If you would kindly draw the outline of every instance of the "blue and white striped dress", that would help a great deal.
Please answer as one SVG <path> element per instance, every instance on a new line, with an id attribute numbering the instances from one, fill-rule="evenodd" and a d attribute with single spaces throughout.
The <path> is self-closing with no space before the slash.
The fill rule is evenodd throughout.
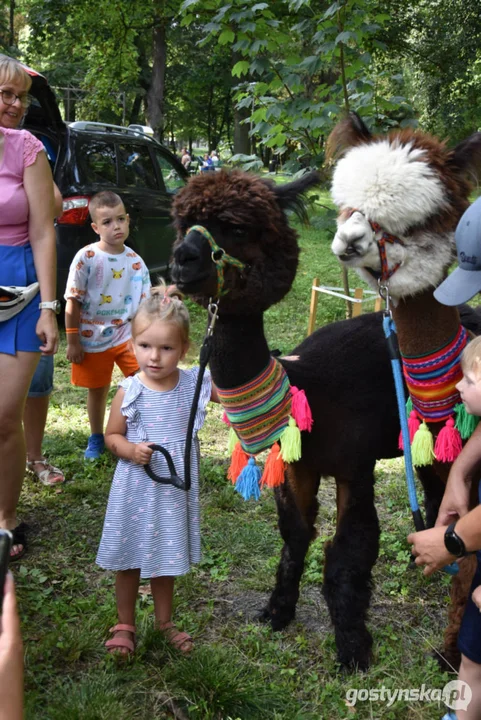
<path id="1" fill-rule="evenodd" d="M 199 474 L 199 449 L 197 433 L 204 423 L 207 405 L 211 394 L 211 376 L 207 371 L 203 380 L 194 428 L 194 440 L 191 456 L 191 489 L 187 492 L 169 485 L 158 484 L 149 478 L 142 466 L 123 459 L 118 462 L 111 487 L 101 540 L 96 561 L 104 569 L 121 570 L 140 568 L 141 577 L 176 576 L 188 573 L 191 564 L 200 562 L 200 516 L 198 484 Z M 164 446 L 171 454 L 179 477 L 184 477 L 184 454 L 187 426 L 199 369 L 179 370 L 179 382 L 173 390 L 163 393 L 146 387 L 137 376 L 129 377 L 119 384 L 126 391 L 120 411 L 126 418 L 127 429 L 126 438 L 133 443 L 150 442 Z M 156 474 L 165 477 L 170 475 L 162 453 L 154 452 L 151 465 Z"/>

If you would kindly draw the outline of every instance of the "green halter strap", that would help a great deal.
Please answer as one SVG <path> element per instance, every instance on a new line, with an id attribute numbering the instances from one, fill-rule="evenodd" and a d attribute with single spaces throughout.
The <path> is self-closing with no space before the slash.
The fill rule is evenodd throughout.
<path id="1" fill-rule="evenodd" d="M 211 250 L 211 257 L 213 262 L 216 266 L 217 276 L 217 290 L 216 297 L 220 297 L 227 294 L 228 290 L 223 290 L 224 282 L 224 266 L 231 265 L 242 271 L 246 268 L 246 264 L 226 253 L 224 249 L 218 246 L 210 232 L 204 227 L 200 225 L 194 225 L 188 229 L 186 234 L 195 231 L 201 234 L 209 243 Z"/>

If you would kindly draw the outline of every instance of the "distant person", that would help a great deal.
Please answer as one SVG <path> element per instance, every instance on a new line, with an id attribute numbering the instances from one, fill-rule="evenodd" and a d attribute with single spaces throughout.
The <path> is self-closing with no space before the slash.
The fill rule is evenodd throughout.
<path id="1" fill-rule="evenodd" d="M 56 317 L 56 250 L 54 226 L 54 188 L 51 170 L 42 143 L 25 130 L 15 130 L 29 103 L 28 92 L 32 80 L 19 63 L 5 55 L 0 56 L 0 285 L 21 287 L 38 285 L 39 289 L 22 306 L 22 311 L 0 323 L 0 423 L 2 430 L 0 437 L 0 455 L 2 459 L 2 477 L 0 485 L 0 527 L 11 531 L 14 539 L 10 558 L 17 561 L 26 551 L 26 525 L 17 521 L 16 510 L 25 472 L 26 458 L 23 418 L 26 397 L 41 354 L 52 355 L 57 351 L 58 331 Z"/>
<path id="2" fill-rule="evenodd" d="M 212 164 L 215 170 L 220 166 L 220 159 L 216 151 L 217 150 L 213 150 L 210 155 L 212 162 Z"/>
<path id="3" fill-rule="evenodd" d="M 212 158 L 210 157 L 208 153 L 205 153 L 203 157 L 201 172 L 208 172 L 214 169 Z"/>
<path id="4" fill-rule="evenodd" d="M 279 160 L 278 156 L 273 156 L 270 162 L 269 163 L 269 173 L 272 173 L 277 174 L 278 169 L 279 165 Z"/>
<path id="5" fill-rule="evenodd" d="M 192 160 L 191 156 L 188 151 L 188 149 L 184 147 L 182 153 L 181 158 L 181 162 L 185 169 L 189 170 Z"/>
<path id="6" fill-rule="evenodd" d="M 129 234 L 129 218 L 121 198 L 113 191 L 103 191 L 92 197 L 89 206 L 93 229 L 100 237 L 99 241 L 84 248 L 77 253 L 71 265 L 65 293 L 66 309 L 67 358 L 71 363 L 71 381 L 73 385 L 88 389 L 87 408 L 91 432 L 84 455 L 85 459 L 95 460 L 104 452 L 105 444 L 103 431 L 106 406 L 114 365 L 117 364 L 126 377 L 138 371 L 138 363 L 130 348 L 131 320 L 141 301 L 150 293 L 150 276 L 144 262 L 138 255 L 124 244 Z"/>
<path id="7" fill-rule="evenodd" d="M 105 643 L 108 652 L 126 655 L 134 654 L 136 641 L 135 610 L 140 578 L 149 578 L 153 597 L 156 627 L 175 648 L 186 655 L 194 648 L 191 636 L 179 630 L 172 622 L 174 577 L 186 574 L 194 563 L 199 563 L 201 555 L 199 489 L 199 452 L 197 434 L 203 425 L 208 401 L 216 398 L 209 372 L 203 378 L 195 420 L 191 460 L 192 485 L 189 491 L 152 481 L 143 468 L 147 463 L 160 478 L 171 476 L 166 461 L 160 452 L 153 453 L 151 443 L 163 446 L 173 458 L 177 476 L 184 478 L 184 456 L 187 428 L 200 368 L 179 369 L 178 363 L 184 359 L 189 346 L 189 315 L 175 288 L 161 286 L 152 289 L 151 297 L 142 303 L 132 321 L 132 335 L 134 351 L 140 368 L 140 373 L 122 382 L 113 401 L 106 432 L 107 447 L 119 458 L 111 488 L 100 545 L 96 561 L 102 568 L 116 571 L 116 592 L 118 623 L 110 631 L 114 636 Z"/>

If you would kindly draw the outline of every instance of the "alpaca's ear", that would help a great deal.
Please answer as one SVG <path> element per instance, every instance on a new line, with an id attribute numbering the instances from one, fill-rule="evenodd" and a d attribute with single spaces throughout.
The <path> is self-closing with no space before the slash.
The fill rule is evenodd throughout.
<path id="1" fill-rule="evenodd" d="M 278 204 L 282 210 L 293 210 L 302 220 L 306 220 L 306 211 L 303 198 L 304 193 L 311 188 L 319 184 L 321 180 L 320 174 L 316 171 L 311 171 L 303 175 L 297 180 L 281 185 L 271 186 L 277 200 Z"/>
<path id="2" fill-rule="evenodd" d="M 478 181 L 481 175 L 481 132 L 476 132 L 466 139 L 457 144 L 453 150 L 451 156 L 448 161 L 450 165 L 454 167 L 457 171 L 464 175 L 471 176 L 474 181 Z"/>
<path id="3" fill-rule="evenodd" d="M 348 116 L 339 122 L 334 128 L 327 141 L 326 150 L 326 162 L 333 162 L 343 154 L 347 149 L 360 144 L 368 142 L 372 139 L 372 135 L 357 113 L 351 111 Z"/>

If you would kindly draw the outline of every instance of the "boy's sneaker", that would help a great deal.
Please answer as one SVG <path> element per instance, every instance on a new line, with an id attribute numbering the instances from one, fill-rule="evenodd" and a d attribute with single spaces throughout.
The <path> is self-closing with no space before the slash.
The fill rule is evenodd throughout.
<path id="1" fill-rule="evenodd" d="M 105 442 L 103 434 L 92 434 L 89 438 L 87 447 L 84 454 L 84 458 L 88 460 L 94 460 L 99 458 L 105 449 Z"/>

